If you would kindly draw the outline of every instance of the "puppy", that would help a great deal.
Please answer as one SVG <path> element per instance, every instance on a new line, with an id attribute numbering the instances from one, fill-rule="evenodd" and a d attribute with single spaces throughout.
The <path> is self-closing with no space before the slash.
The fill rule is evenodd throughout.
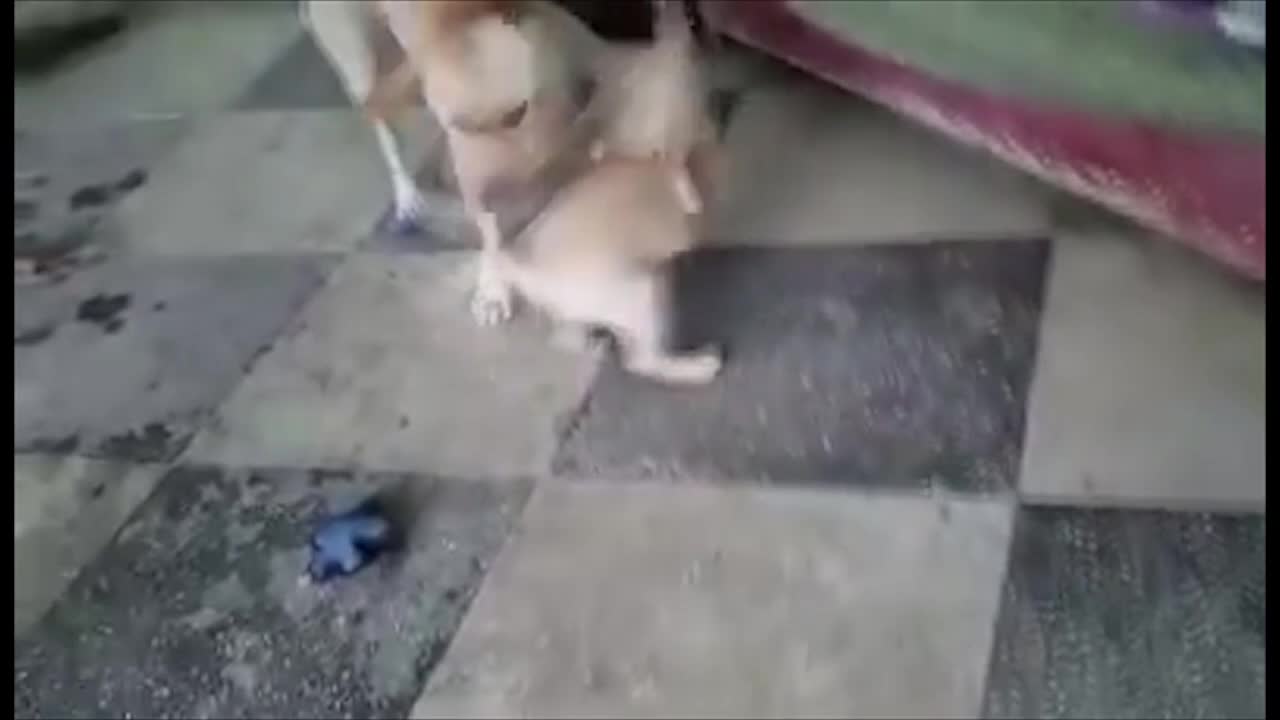
<path id="1" fill-rule="evenodd" d="M 711 147 L 716 142 L 716 130 L 706 107 L 706 92 L 695 56 L 697 50 L 692 27 L 679 0 L 654 0 L 654 40 L 650 46 L 615 52 L 605 63 L 605 99 L 611 116 L 603 134 L 591 148 L 590 156 L 598 161 L 607 156 L 637 159 L 654 158 L 667 166 L 676 190 L 686 211 L 691 214 L 700 214 L 704 206 L 689 167 L 694 155 Z"/>
<path id="2" fill-rule="evenodd" d="M 696 71 L 689 33 L 673 26 L 671 14 L 662 13 L 652 51 L 638 54 L 636 70 L 616 77 L 643 77 L 639 84 L 614 86 L 602 95 L 604 123 L 599 141 L 594 142 L 593 162 L 560 193 L 511 248 L 496 253 L 499 281 L 511 284 L 519 295 L 553 315 L 561 324 L 561 337 L 582 339 L 591 328 L 607 328 L 617 342 L 623 366 L 629 371 L 664 383 L 688 385 L 710 382 L 723 365 L 719 349 L 709 346 L 687 354 L 669 351 L 669 324 L 672 312 L 669 283 L 670 260 L 696 246 L 702 219 L 696 215 L 709 191 L 712 175 L 703 160 L 715 139 L 705 101 L 690 79 Z M 698 208 L 690 210 L 691 196 Z"/>
<path id="3" fill-rule="evenodd" d="M 583 143 L 571 141 L 585 99 L 581 89 L 589 84 L 601 43 L 572 16 L 549 3 L 490 0 L 435 0 L 411 5 L 416 26 L 413 38 L 405 43 L 409 60 L 375 89 L 367 106 L 375 117 L 386 117 L 416 85 L 445 132 L 464 209 L 477 227 L 483 244 L 472 311 L 481 324 L 495 324 L 507 320 L 513 311 L 511 293 L 494 266 L 503 237 L 490 198 L 497 187 L 526 185 L 561 152 Z"/>

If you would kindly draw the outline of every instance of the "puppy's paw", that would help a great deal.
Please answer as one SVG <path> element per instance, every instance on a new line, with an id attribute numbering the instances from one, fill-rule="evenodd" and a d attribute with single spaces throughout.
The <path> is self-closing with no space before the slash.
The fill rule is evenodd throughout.
<path id="1" fill-rule="evenodd" d="M 689 384 L 705 384 L 710 382 L 718 376 L 723 367 L 723 355 L 719 347 L 707 346 L 682 358 L 677 380 Z"/>
<path id="2" fill-rule="evenodd" d="M 471 309 L 472 314 L 477 324 L 483 327 L 489 327 L 502 324 L 510 320 L 513 315 L 513 299 L 509 290 L 502 288 L 479 286 L 472 298 Z"/>
<path id="3" fill-rule="evenodd" d="M 625 362 L 626 368 L 632 372 L 666 384 L 687 386 L 704 385 L 715 379 L 722 369 L 723 361 L 719 348 L 709 346 L 691 353 L 675 355 L 648 353 L 632 354 Z"/>

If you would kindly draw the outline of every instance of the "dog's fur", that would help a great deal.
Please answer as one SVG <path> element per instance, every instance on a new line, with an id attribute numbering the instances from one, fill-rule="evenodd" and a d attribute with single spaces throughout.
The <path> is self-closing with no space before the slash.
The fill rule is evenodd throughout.
<path id="1" fill-rule="evenodd" d="M 624 84 L 610 86 L 601 96 L 605 122 L 599 142 L 594 143 L 593 163 L 552 202 L 519 240 L 518 246 L 498 253 L 499 281 L 512 284 L 519 295 L 554 315 L 562 324 L 561 332 L 581 339 L 589 328 L 607 328 L 617 341 L 624 367 L 637 374 L 672 384 L 702 384 L 714 379 L 723 364 L 718 348 L 706 347 L 691 353 L 674 353 L 669 349 L 670 293 L 670 260 L 696 246 L 703 220 L 698 214 L 715 178 L 709 160 L 716 155 L 716 140 L 700 84 L 696 83 L 692 39 L 682 14 L 677 27 L 670 14 L 659 12 L 653 46 L 632 56 L 628 71 L 613 77 Z M 697 201 L 698 208 L 689 208 L 689 195 Z"/>

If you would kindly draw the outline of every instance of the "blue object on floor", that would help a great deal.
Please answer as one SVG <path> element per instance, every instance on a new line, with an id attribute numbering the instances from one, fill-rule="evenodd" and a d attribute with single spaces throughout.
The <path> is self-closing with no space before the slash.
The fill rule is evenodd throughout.
<path id="1" fill-rule="evenodd" d="M 353 509 L 325 520 L 313 534 L 310 542 L 312 553 L 308 571 L 313 581 L 322 582 L 337 576 L 353 574 L 373 561 L 384 552 L 393 548 L 396 542 L 392 524 L 376 498 L 371 498 Z"/>

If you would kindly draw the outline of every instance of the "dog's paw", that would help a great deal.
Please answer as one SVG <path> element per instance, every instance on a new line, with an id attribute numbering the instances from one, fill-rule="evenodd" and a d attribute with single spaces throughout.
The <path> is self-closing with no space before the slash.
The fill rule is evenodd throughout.
<path id="1" fill-rule="evenodd" d="M 402 190 L 396 190 L 390 229 L 395 233 L 400 235 L 413 233 L 422 230 L 430 208 L 426 200 L 418 189 L 413 187 Z"/>
<path id="2" fill-rule="evenodd" d="M 473 296 L 471 306 L 471 312 L 477 324 L 483 327 L 488 327 L 502 324 L 510 320 L 513 315 L 513 299 L 509 290 L 479 287 Z"/>

